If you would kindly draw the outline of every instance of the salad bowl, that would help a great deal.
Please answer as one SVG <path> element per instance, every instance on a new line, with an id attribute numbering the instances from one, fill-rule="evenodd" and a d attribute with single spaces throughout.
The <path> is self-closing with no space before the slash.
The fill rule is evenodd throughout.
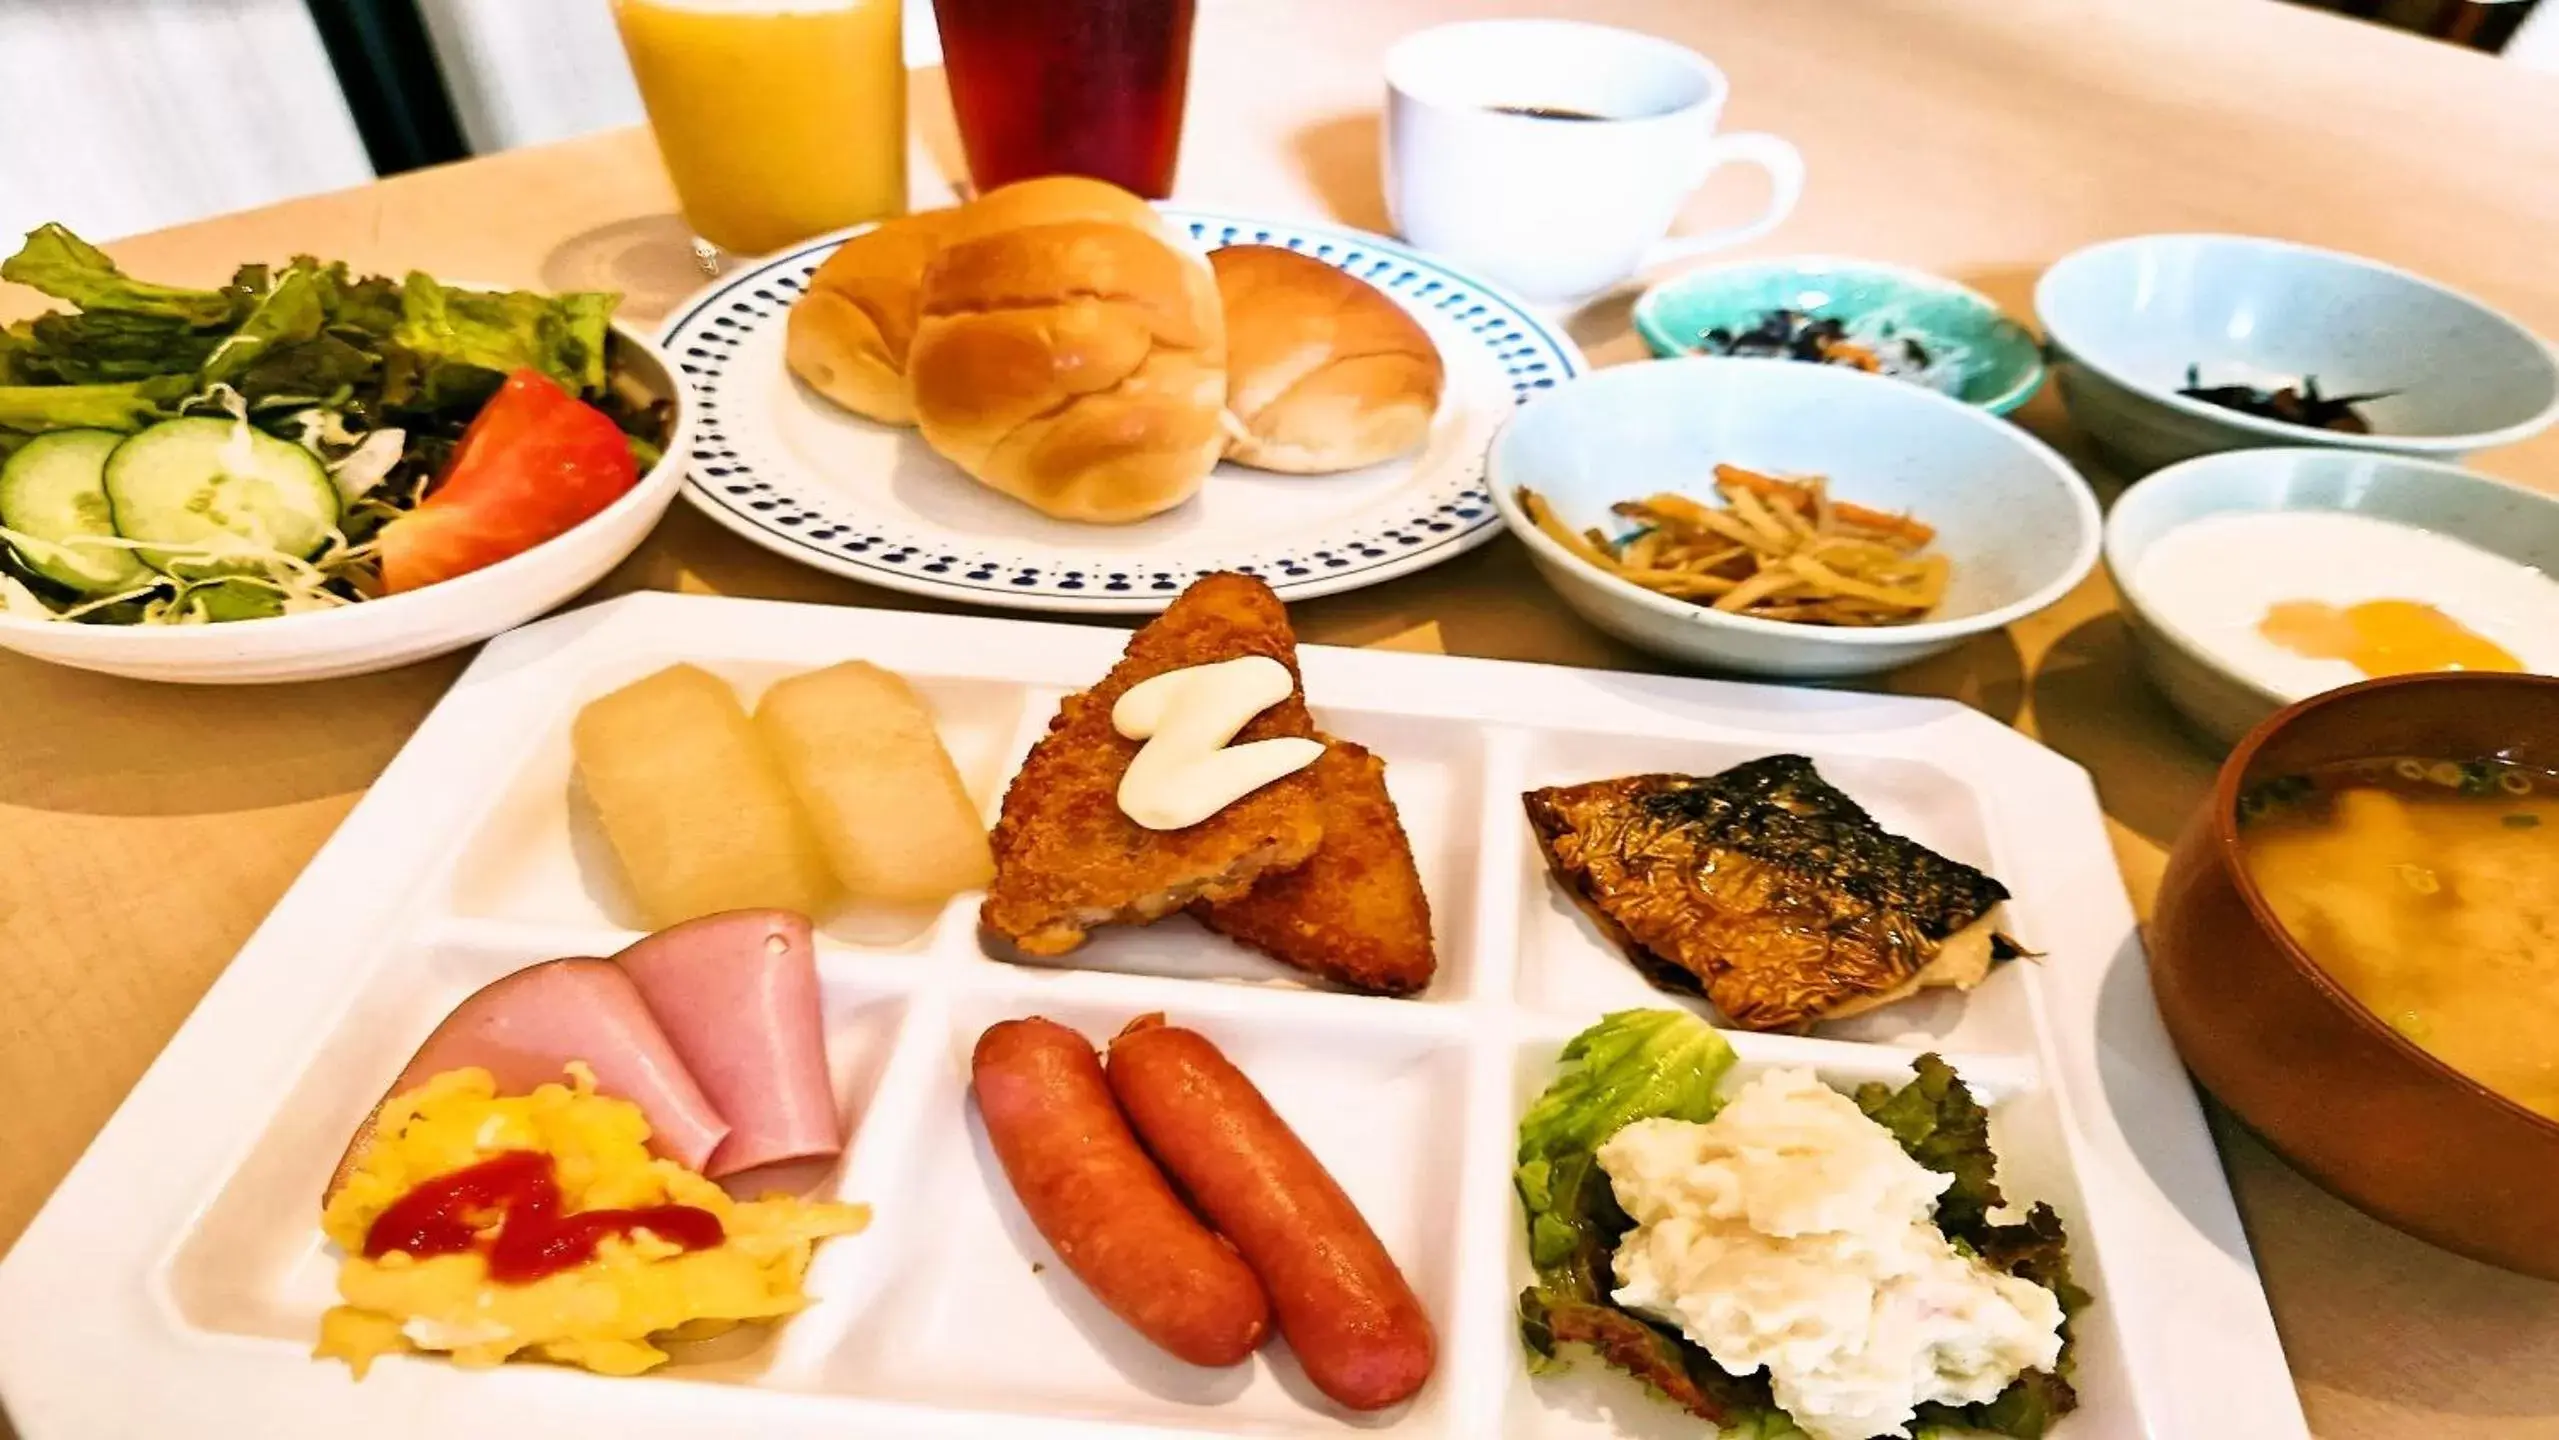
<path id="1" fill-rule="evenodd" d="M 328 609 L 217 623 L 138 625 L 78 623 L 0 610 L 0 648 L 70 667 L 138 679 L 195 684 L 285 683 L 372 673 L 458 650 L 539 617 L 592 585 L 632 552 L 659 521 L 681 487 L 695 421 L 667 356 L 643 333 L 616 320 L 610 361 L 616 381 L 668 404 L 671 418 L 663 451 L 626 494 L 564 533 L 484 568 L 411 591 Z"/>

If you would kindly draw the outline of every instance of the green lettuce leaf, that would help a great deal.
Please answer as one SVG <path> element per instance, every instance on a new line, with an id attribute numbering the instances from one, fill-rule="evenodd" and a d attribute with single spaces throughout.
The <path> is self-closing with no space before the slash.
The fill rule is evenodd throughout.
<path id="1" fill-rule="evenodd" d="M 17 385 L 38 383 L 40 378 L 28 368 L 34 357 L 36 349 L 31 322 L 23 322 L 0 328 L 0 385 Z"/>
<path id="2" fill-rule="evenodd" d="M 582 396 L 600 395 L 607 385 L 611 319 L 619 304 L 621 295 L 611 292 L 568 292 L 552 298 L 553 322 L 547 337 L 553 360 L 547 371 Z"/>
<path id="3" fill-rule="evenodd" d="M 348 405 L 359 389 L 368 385 L 383 366 L 381 358 L 332 334 L 323 334 L 312 339 L 273 348 L 258 356 L 231 381 L 253 409 L 318 406 L 336 408 Z"/>
<path id="4" fill-rule="evenodd" d="M 137 381 L 117 384 L 0 386 L 0 429 L 35 433 L 53 430 L 87 428 L 132 432 L 167 416 L 163 390 L 156 391 L 151 382 Z"/>
<path id="5" fill-rule="evenodd" d="M 329 329 L 354 342 L 368 338 L 388 342 L 403 319 L 403 299 L 401 287 L 386 277 L 372 276 L 350 279 L 342 263 L 330 266 L 332 283 L 326 296 Z"/>
<path id="6" fill-rule="evenodd" d="M 1893 1133 L 1906 1152 L 1925 1167 L 1953 1178 L 1934 1215 L 1942 1232 L 1996 1268 L 2051 1290 L 2063 1309 L 2062 1350 L 2053 1372 L 2027 1372 L 1991 1401 L 1963 1407 L 1923 1406 L 1918 1417 L 1924 1433 L 1979 1431 L 2024 1440 L 2038 1440 L 2078 1403 L 2069 1378 L 2075 1366 L 2074 1317 L 2091 1299 L 2071 1278 L 2066 1237 L 2058 1216 L 2047 1204 L 2035 1204 L 2021 1223 L 1997 1224 L 1989 1216 L 2005 1202 L 1995 1181 L 1996 1159 L 1989 1139 L 1988 1116 L 1953 1069 L 1933 1053 L 1914 1062 L 1915 1080 L 1897 1090 L 1876 1082 L 1860 1087 L 1855 1097 L 1862 1110 Z"/>
<path id="7" fill-rule="evenodd" d="M 193 373 L 220 343 L 221 333 L 167 317 L 111 311 L 45 314 L 11 329 L 22 342 L 8 368 L 13 384 L 101 384 Z"/>
<path id="8" fill-rule="evenodd" d="M 1532 1263 L 1544 1285 L 1561 1296 L 1600 1299 L 1613 1284 L 1609 1263 L 1615 1245 L 1632 1223 L 1617 1206 L 1607 1177 L 1590 1151 L 1543 1159 L 1522 1167 L 1516 1181 L 1530 1217 L 1528 1240 Z"/>
<path id="9" fill-rule="evenodd" d="M 1560 1056 L 1558 1073 L 1522 1118 L 1514 1182 L 1528 1216 L 1528 1244 L 1539 1281 L 1519 1298 L 1520 1327 L 1532 1370 L 1543 1373 L 1563 1368 L 1557 1346 L 1581 1343 L 1676 1404 L 1719 1426 L 1742 1423 L 1769 1406 L 1765 1388 L 1729 1376 L 1705 1352 L 1684 1344 L 1674 1332 L 1613 1306 L 1610 1256 L 1631 1223 L 1618 1206 L 1594 1154 L 1599 1145 L 1632 1120 L 1662 1117 L 1704 1122 L 1721 1106 L 1717 1089 L 1736 1057 L 1714 1027 L 1685 1010 L 1650 1009 L 1613 1013 L 1570 1040 Z"/>
<path id="10" fill-rule="evenodd" d="M 420 390 L 432 396 L 436 391 L 435 367 L 453 365 L 504 375 L 518 368 L 535 368 L 580 394 L 599 394 L 606 382 L 606 349 L 610 316 L 620 297 L 591 291 L 551 296 L 526 291 L 486 292 L 450 288 L 421 272 L 411 272 L 401 287 L 402 317 L 391 339 L 420 358 L 428 375 Z"/>
<path id="11" fill-rule="evenodd" d="M 1566 1344 L 1586 1345 L 1607 1364 L 1642 1381 L 1650 1391 L 1720 1428 L 1722 1435 L 1793 1435 L 1795 1429 L 1771 1403 L 1764 1379 L 1732 1376 L 1702 1350 L 1685 1342 L 1674 1332 L 1606 1302 L 1574 1297 L 1546 1285 L 1524 1291 L 1520 1304 L 1521 1325 L 1533 1373 L 1549 1373 L 1564 1368 L 1557 1349 Z"/>
<path id="12" fill-rule="evenodd" d="M 258 301 L 232 333 L 220 341 L 202 367 L 199 379 L 204 386 L 233 383 L 270 351 L 319 338 L 326 319 L 323 298 L 325 280 L 315 264 L 304 259 L 291 266 Z"/>
<path id="13" fill-rule="evenodd" d="M 1612 1013 L 1574 1037 L 1560 1053 L 1558 1074 L 1522 1118 L 1518 1156 L 1521 1164 L 1589 1152 L 1634 1119 L 1664 1117 L 1703 1122 L 1720 1109 L 1719 1084 L 1736 1059 L 1729 1045 L 1712 1026 L 1687 1010 L 1639 1009 Z"/>
<path id="14" fill-rule="evenodd" d="M 0 277 L 35 289 L 89 311 L 108 311 L 164 317 L 196 325 L 212 325 L 228 321 L 234 314 L 234 299 L 222 292 L 180 288 L 133 280 L 124 276 L 103 252 L 83 241 L 59 223 L 48 223 L 28 235 L 20 251 L 0 264 Z"/>
<path id="15" fill-rule="evenodd" d="M 287 592 L 283 587 L 248 576 L 235 576 L 182 586 L 178 598 L 178 609 L 210 623 L 269 617 L 286 613 Z"/>
<path id="16" fill-rule="evenodd" d="M 1952 1177 L 1954 1182 L 1939 1200 L 1936 1219 L 1948 1236 L 1962 1239 L 2004 1201 L 1995 1179 L 1996 1158 L 1990 1146 L 1987 1112 L 1975 1101 L 1954 1070 L 1933 1053 L 1915 1061 L 1915 1080 L 1897 1090 L 1876 1081 L 1860 1087 L 1854 1097 L 1862 1111 L 1894 1134 L 1904 1150 L 1926 1168 Z"/>
<path id="17" fill-rule="evenodd" d="M 260 296 L 236 332 L 213 357 L 201 376 L 205 384 L 228 383 L 240 392 L 254 410 L 290 405 L 359 409 L 369 425 L 383 423 L 378 402 L 391 336 L 401 318 L 399 287 L 383 277 L 353 278 L 342 261 L 325 264 L 301 255 Z M 264 267 L 244 267 L 234 286 L 258 283 Z M 475 389 L 459 398 L 475 405 L 486 389 Z"/>

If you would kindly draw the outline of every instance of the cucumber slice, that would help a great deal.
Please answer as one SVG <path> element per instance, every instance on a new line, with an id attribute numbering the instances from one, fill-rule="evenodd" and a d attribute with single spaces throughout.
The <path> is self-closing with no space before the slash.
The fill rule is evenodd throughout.
<path id="1" fill-rule="evenodd" d="M 167 573 L 194 578 L 263 571 L 280 555 L 306 560 L 322 551 L 338 531 L 341 515 L 339 494 L 319 459 L 303 448 L 228 418 L 192 417 L 159 422 L 124 441 L 107 460 L 103 480 L 118 534 L 149 547 L 139 552 L 146 563 Z"/>
<path id="2" fill-rule="evenodd" d="M 86 539 L 117 536 L 102 474 L 109 456 L 127 437 L 111 430 L 73 429 L 44 433 L 29 441 L 0 466 L 0 525 L 27 538 L 10 546 L 37 573 L 85 595 L 105 595 L 135 588 L 153 580 L 153 573 L 128 546 L 80 542 Z"/>

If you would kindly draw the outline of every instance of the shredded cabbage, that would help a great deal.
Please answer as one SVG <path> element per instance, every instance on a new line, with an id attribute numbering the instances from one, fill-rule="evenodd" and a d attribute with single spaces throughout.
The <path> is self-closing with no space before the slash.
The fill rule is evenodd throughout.
<path id="1" fill-rule="evenodd" d="M 386 427 L 369 433 L 350 451 L 325 465 L 343 501 L 352 501 L 365 495 L 384 480 L 403 458 L 406 442 L 405 430 L 395 427 Z"/>
<path id="2" fill-rule="evenodd" d="M 316 456 L 326 460 L 334 453 L 356 445 L 361 439 L 361 432 L 349 428 L 342 412 L 321 407 L 311 407 L 285 417 L 298 430 L 294 441 Z"/>
<path id="3" fill-rule="evenodd" d="M 328 587 L 335 581 L 360 582 L 359 567 L 375 553 L 373 544 L 351 544 L 342 531 L 333 531 L 319 557 L 305 559 L 234 534 L 217 533 L 196 544 L 145 543 L 110 535 L 82 536 L 79 544 L 155 553 L 167 567 L 222 566 L 221 573 L 199 576 L 163 574 L 147 584 L 122 593 L 84 599 L 58 608 L 17 578 L 0 570 L 0 614 L 75 622 L 113 606 L 144 602 L 133 624 L 201 623 L 207 619 L 205 593 L 223 589 L 252 589 L 273 593 L 279 614 L 331 609 L 355 602 Z M 0 526 L 0 542 L 30 557 L 64 553 L 65 546 Z"/>
<path id="4" fill-rule="evenodd" d="M 58 618 L 56 612 L 21 581 L 5 573 L 0 573 L 0 613 L 21 618 L 48 619 Z"/>

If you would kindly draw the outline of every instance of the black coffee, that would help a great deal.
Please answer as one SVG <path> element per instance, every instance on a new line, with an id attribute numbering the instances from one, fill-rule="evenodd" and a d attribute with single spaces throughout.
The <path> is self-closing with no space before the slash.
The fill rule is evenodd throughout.
<path id="1" fill-rule="evenodd" d="M 1540 119 L 1578 121 L 1599 121 L 1610 117 L 1589 112 L 1566 108 L 1539 106 L 1503 106 L 1488 106 L 1493 112 Z"/>

